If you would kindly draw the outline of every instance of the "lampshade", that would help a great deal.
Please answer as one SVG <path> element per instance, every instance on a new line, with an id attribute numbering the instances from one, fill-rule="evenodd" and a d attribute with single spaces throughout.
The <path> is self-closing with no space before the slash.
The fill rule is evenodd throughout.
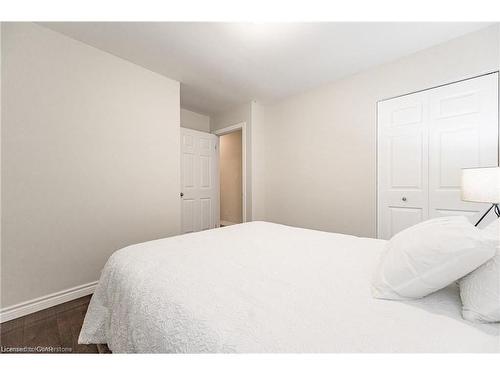
<path id="1" fill-rule="evenodd" d="M 485 167 L 481 168 L 470 168 L 462 169 L 462 200 L 474 202 L 495 203 L 500 203 L 500 167 Z"/>

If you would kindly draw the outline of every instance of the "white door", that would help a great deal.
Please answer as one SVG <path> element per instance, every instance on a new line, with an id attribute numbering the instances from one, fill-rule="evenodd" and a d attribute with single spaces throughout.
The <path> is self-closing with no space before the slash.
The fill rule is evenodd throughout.
<path id="1" fill-rule="evenodd" d="M 428 108 L 427 103 L 427 97 L 423 92 L 378 103 L 378 110 L 378 190 L 379 194 L 378 201 L 378 234 L 379 238 L 389 238 L 396 233 L 427 218 L 428 184 L 428 144 L 426 140 L 428 136 L 428 130 L 426 122 Z"/>
<path id="2" fill-rule="evenodd" d="M 181 213 L 182 233 L 187 233 L 214 228 L 219 226 L 219 204 L 218 181 L 218 137 L 212 134 L 202 132 L 184 128 L 181 128 Z"/>
<path id="3" fill-rule="evenodd" d="M 461 169 L 468 167 L 489 167 L 498 165 L 498 74 L 488 75 L 431 90 L 429 94 L 430 117 L 429 122 L 430 135 L 429 148 L 429 217 L 457 215 L 469 216 L 471 221 L 475 223 L 491 204 L 470 203 L 462 201 L 460 197 L 461 183 Z"/>
<path id="4" fill-rule="evenodd" d="M 419 222 L 433 217 L 455 215 L 467 215 L 473 222 L 489 205 L 460 201 L 460 183 L 461 169 L 467 167 L 494 166 L 498 165 L 498 74 L 495 73 L 384 101 L 378 103 L 378 208 L 377 227 L 378 237 L 387 239 L 403 229 Z"/>

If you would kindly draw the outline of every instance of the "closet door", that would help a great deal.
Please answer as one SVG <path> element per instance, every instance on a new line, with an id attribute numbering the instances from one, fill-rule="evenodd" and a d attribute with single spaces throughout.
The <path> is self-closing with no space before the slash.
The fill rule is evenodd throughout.
<path id="1" fill-rule="evenodd" d="M 398 232 L 425 219 L 428 215 L 428 141 L 428 130 L 426 123 L 428 116 L 428 99 L 426 93 L 418 93 L 381 102 L 378 105 L 378 238 L 388 239 Z"/>
<path id="2" fill-rule="evenodd" d="M 461 201 L 461 169 L 468 167 L 486 167 L 498 165 L 498 74 L 496 73 L 429 90 L 429 217 L 460 215 L 469 216 L 471 221 L 476 222 L 489 205 Z"/>
<path id="3" fill-rule="evenodd" d="M 461 168 L 498 166 L 498 74 L 494 73 L 471 79 L 380 102 L 378 106 L 378 215 L 377 230 L 379 238 L 388 239 L 398 232 L 421 221 L 440 216 L 465 215 L 474 223 L 489 205 L 461 201 Z"/>

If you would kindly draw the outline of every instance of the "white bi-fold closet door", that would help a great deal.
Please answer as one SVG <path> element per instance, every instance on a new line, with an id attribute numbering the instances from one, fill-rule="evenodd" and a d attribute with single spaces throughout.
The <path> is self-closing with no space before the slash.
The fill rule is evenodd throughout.
<path id="1" fill-rule="evenodd" d="M 217 136 L 212 134 L 184 128 L 181 127 L 181 232 L 186 233 L 215 228 L 219 226 L 219 211 L 218 152 L 217 147 L 219 140 Z"/>
<path id="2" fill-rule="evenodd" d="M 379 238 L 387 239 L 405 228 L 427 219 L 441 216 L 466 215 L 474 222 L 489 205 L 465 202 L 460 199 L 461 169 L 468 167 L 498 166 L 498 73 L 490 74 L 387 100 L 378 103 L 378 206 L 377 229 Z"/>

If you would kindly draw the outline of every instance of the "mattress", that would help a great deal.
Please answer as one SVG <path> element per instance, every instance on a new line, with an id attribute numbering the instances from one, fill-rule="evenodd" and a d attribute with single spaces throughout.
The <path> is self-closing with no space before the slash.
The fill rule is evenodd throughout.
<path id="1" fill-rule="evenodd" d="M 88 309 L 79 339 L 80 344 L 107 344 L 113 352 L 168 353 L 237 352 L 241 353 L 286 352 L 500 352 L 500 324 L 474 324 L 462 319 L 458 290 L 454 284 L 425 298 L 411 301 L 390 301 L 373 299 L 370 292 L 370 280 L 386 241 L 310 230 L 263 222 L 252 222 L 133 245 L 115 252 L 106 264 Z"/>

